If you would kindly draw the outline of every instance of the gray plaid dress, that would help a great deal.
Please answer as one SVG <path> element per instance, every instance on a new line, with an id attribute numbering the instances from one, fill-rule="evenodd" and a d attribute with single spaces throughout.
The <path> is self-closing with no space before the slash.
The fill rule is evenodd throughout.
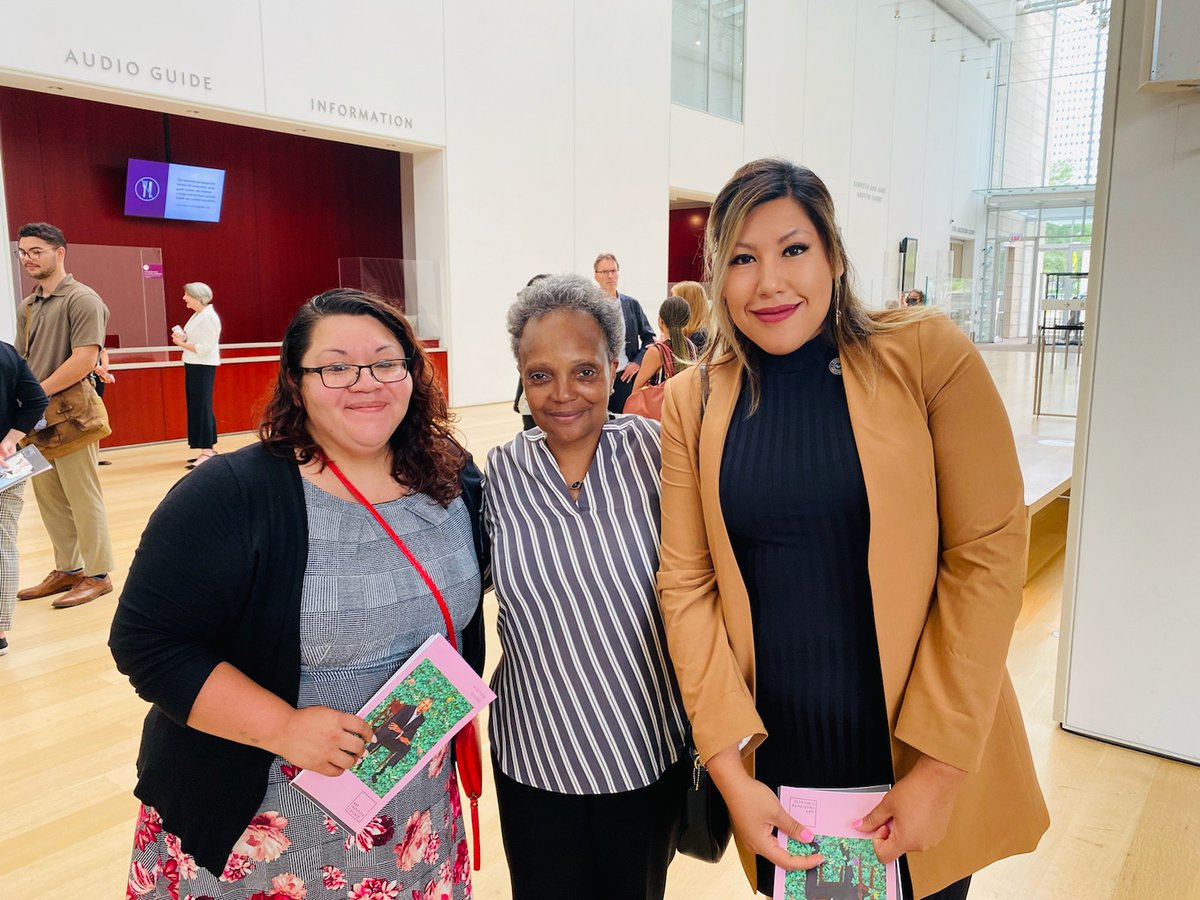
<path id="1" fill-rule="evenodd" d="M 402 900 L 471 897 L 470 862 L 457 785 L 448 754 L 441 753 L 357 835 L 346 832 L 289 783 L 297 772 L 279 757 L 272 763 L 268 788 L 258 811 L 221 873 L 200 869 L 175 836 L 165 831 L 156 811 L 144 805 L 138 820 L 127 894 L 128 898 L 242 900 L 334 900 Z M 301 602 L 301 674 L 298 706 L 322 705 L 356 712 L 426 638 L 445 627 L 437 604 L 418 574 L 363 506 L 336 497 L 305 481 L 304 489 L 309 528 L 309 551 Z M 444 509 L 424 495 L 414 494 L 376 507 L 440 587 L 459 633 L 477 609 L 480 581 L 468 512 L 460 498 Z"/>

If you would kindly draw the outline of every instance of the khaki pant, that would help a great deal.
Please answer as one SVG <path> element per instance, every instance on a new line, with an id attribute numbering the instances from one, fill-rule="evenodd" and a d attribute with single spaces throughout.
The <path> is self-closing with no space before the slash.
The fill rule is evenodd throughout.
<path id="1" fill-rule="evenodd" d="M 82 568 L 85 574 L 94 576 L 110 572 L 114 565 L 105 507 L 97 467 L 99 446 L 97 442 L 51 462 L 52 469 L 32 479 L 40 514 L 54 547 L 56 570 L 69 571 Z"/>

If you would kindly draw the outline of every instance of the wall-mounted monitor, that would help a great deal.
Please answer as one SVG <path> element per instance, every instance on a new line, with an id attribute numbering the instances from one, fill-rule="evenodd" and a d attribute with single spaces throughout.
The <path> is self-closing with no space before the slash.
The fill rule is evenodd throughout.
<path id="1" fill-rule="evenodd" d="M 125 197 L 125 215 L 217 223 L 220 219 L 225 173 L 224 169 L 218 169 L 136 159 L 129 159 L 128 164 Z"/>

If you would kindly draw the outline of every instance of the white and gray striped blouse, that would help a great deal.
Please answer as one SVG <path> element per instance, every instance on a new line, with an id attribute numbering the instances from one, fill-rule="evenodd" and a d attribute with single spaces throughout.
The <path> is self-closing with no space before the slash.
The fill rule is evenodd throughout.
<path id="1" fill-rule="evenodd" d="M 597 451 L 576 502 L 572 500 L 542 431 L 534 428 L 489 453 L 484 495 L 484 517 L 492 539 L 493 569 L 502 657 L 491 684 L 498 697 L 490 712 L 490 740 L 502 772 L 516 781 L 535 788 L 576 795 L 622 792 L 647 786 L 683 755 L 685 720 L 658 610 L 655 580 L 659 559 L 659 423 L 636 416 L 619 416 L 604 425 Z"/>

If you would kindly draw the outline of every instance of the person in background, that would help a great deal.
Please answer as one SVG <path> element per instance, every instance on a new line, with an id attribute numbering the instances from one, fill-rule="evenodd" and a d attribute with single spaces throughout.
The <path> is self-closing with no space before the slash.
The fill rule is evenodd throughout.
<path id="1" fill-rule="evenodd" d="M 17 445 L 41 420 L 49 400 L 34 374 L 12 345 L 0 341 L 0 460 L 6 460 L 17 452 Z M 8 632 L 12 627 L 19 573 L 18 528 L 26 482 L 22 481 L 0 492 L 0 656 L 9 652 Z"/>
<path id="2" fill-rule="evenodd" d="M 905 307 L 917 307 L 926 305 L 926 297 L 924 292 L 918 289 L 912 289 L 905 296 Z"/>
<path id="3" fill-rule="evenodd" d="M 100 358 L 110 312 L 93 289 L 77 281 L 65 269 L 67 242 L 61 230 L 50 223 L 29 223 L 20 227 L 17 253 L 20 264 L 37 283 L 34 292 L 23 300 L 17 310 L 17 347 L 49 397 L 88 378 Z M 85 604 L 114 590 L 109 573 L 114 563 L 103 494 L 97 469 L 98 440 L 51 461 L 51 470 L 34 479 L 34 492 L 43 521 L 54 549 L 55 567 L 38 585 L 20 590 L 16 596 L 23 601 L 66 593 L 51 603 L 56 608 L 69 608 Z"/>
<path id="4" fill-rule="evenodd" d="M 216 454 L 217 429 L 213 406 L 213 392 L 216 370 L 220 363 L 219 345 L 221 322 L 212 304 L 214 294 L 208 284 L 193 282 L 183 285 L 183 302 L 193 313 L 181 332 L 173 331 L 171 335 L 172 342 L 183 350 L 182 359 L 184 365 L 188 439 L 189 448 L 200 451 L 198 456 L 188 462 L 186 468 L 191 469 L 212 458 Z"/>
<path id="5" fill-rule="evenodd" d="M 663 353 L 672 353 L 676 374 L 697 358 L 697 350 L 685 333 L 691 314 L 690 306 L 684 298 L 672 295 L 660 305 L 658 321 L 660 337 L 645 353 L 642 364 L 634 381 L 631 397 L 648 384 L 660 384 L 663 380 Z"/>
<path id="6" fill-rule="evenodd" d="M 536 427 L 488 454 L 484 521 L 491 537 L 502 656 L 491 683 L 498 697 L 488 719 L 502 834 L 514 900 L 569 896 L 575 900 L 661 900 L 673 856 L 691 768 L 685 752 L 685 721 L 665 643 L 653 585 L 658 562 L 659 482 L 658 422 L 636 416 L 610 416 L 607 405 L 623 332 L 620 309 L 582 276 L 558 274 L 529 285 L 508 312 L 508 330 Z"/>
<path id="7" fill-rule="evenodd" d="M 776 842 L 774 828 L 802 841 L 805 824 L 788 815 L 777 800 L 779 786 L 842 788 L 894 785 L 871 813 L 854 824 L 885 863 L 899 859 L 906 897 L 958 900 L 966 896 L 971 874 L 999 859 L 1035 849 L 1049 822 L 1005 660 L 1024 590 L 1025 525 L 1022 480 L 1006 409 L 976 348 L 947 317 L 933 310 L 868 312 L 856 293 L 829 191 L 813 172 L 784 159 L 748 162 L 724 187 L 713 204 L 705 242 L 716 324 L 704 363 L 667 382 L 662 424 L 662 559 L 658 581 L 670 649 L 698 751 L 727 803 L 742 861 L 752 885 L 769 895 L 775 867 L 810 870 L 821 856 L 792 856 Z"/>
<path id="8" fill-rule="evenodd" d="M 619 303 L 624 327 L 624 336 L 619 346 L 618 368 L 608 406 L 610 412 L 621 413 L 632 390 L 632 383 L 637 373 L 645 351 L 654 341 L 655 335 L 640 303 L 633 297 L 620 293 L 617 288 L 619 279 L 619 263 L 612 253 L 601 253 L 596 257 L 593 267 L 595 281 L 606 296 Z"/>
<path id="9" fill-rule="evenodd" d="M 98 356 L 97 362 L 92 371 L 92 381 L 98 395 L 102 397 L 108 384 L 115 383 L 116 377 L 109 371 L 110 363 L 109 349 L 102 347 Z"/>
<path id="10" fill-rule="evenodd" d="M 349 488 L 353 484 L 411 550 L 443 594 L 464 657 L 479 672 L 484 664 L 480 575 L 488 570 L 480 519 L 481 475 L 455 437 L 433 366 L 405 317 L 390 305 L 361 291 L 337 288 L 303 303 L 284 333 L 278 378 L 255 444 L 215 458 L 175 485 L 146 525 L 112 624 L 109 645 L 118 668 L 152 706 L 145 720 L 135 793 L 141 802 L 128 893 L 153 900 L 191 896 L 236 896 L 396 897 L 401 889 L 460 900 L 470 895 L 470 868 L 456 780 L 448 752 L 439 754 L 357 834 L 346 834 L 288 782 L 301 768 L 336 777 L 371 750 L 372 729 L 355 713 L 431 635 L 446 634 L 445 620 L 423 577 Z"/>
<path id="11" fill-rule="evenodd" d="M 671 289 L 671 295 L 686 299 L 690 310 L 690 317 L 684 328 L 684 334 L 692 343 L 698 352 L 703 351 L 708 338 L 709 300 L 704 286 L 696 281 L 683 281 L 675 284 Z"/>
<path id="12" fill-rule="evenodd" d="M 524 395 L 524 388 L 523 381 L 519 378 L 514 399 L 513 410 L 522 416 L 522 430 L 527 431 L 536 426 L 530 411 L 528 402 Z M 526 287 L 542 279 L 549 277 L 548 273 L 542 273 L 534 276 L 527 282 Z"/>

